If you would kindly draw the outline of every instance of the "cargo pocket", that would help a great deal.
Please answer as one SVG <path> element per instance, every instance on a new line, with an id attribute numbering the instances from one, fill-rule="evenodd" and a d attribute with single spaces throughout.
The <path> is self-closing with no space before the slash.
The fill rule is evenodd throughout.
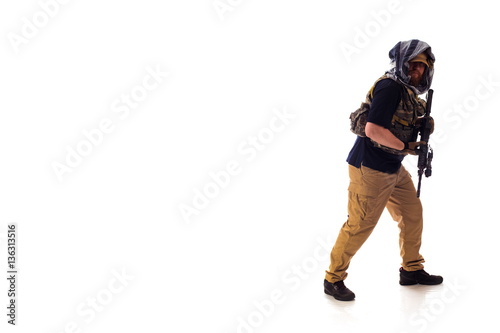
<path id="1" fill-rule="evenodd" d="M 348 200 L 348 223 L 350 227 L 354 227 L 362 220 L 364 220 L 368 212 L 368 202 L 369 198 L 366 196 L 357 193 L 349 189 Z"/>
<path id="2" fill-rule="evenodd" d="M 348 208 L 350 217 L 356 217 L 362 220 L 370 213 L 372 209 L 380 190 L 374 183 L 379 176 L 378 171 L 362 166 L 359 168 L 350 169 L 350 183 L 348 188 L 349 194 L 349 206 Z"/>

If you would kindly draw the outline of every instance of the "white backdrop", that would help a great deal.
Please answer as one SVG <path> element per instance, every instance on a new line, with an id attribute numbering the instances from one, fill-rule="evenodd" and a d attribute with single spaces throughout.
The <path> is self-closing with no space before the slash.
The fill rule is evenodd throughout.
<path id="1" fill-rule="evenodd" d="M 354 332 L 384 324 L 388 332 L 439 331 L 443 328 L 487 328 L 495 319 L 486 302 L 500 296 L 493 277 L 498 246 L 496 135 L 500 89 L 497 37 L 500 25 L 492 2 L 483 0 L 447 3 L 424 0 L 345 1 L 225 0 L 184 1 L 124 0 L 24 0 L 1 3 L 0 122 L 0 216 L 1 268 L 7 265 L 6 242 L 7 224 L 18 223 L 17 260 L 18 270 L 16 328 L 7 323 L 8 280 L 1 279 L 2 332 L 112 332 L 129 331 L 168 332 L 301 332 L 321 329 Z M 382 317 L 370 315 L 375 308 L 357 300 L 373 297 L 380 306 L 385 303 L 383 288 L 397 285 L 399 263 L 396 226 L 385 213 L 371 238 L 353 260 L 349 280 L 358 299 L 336 318 L 328 315 L 338 304 L 323 297 L 322 284 L 329 251 L 346 216 L 347 156 L 355 137 L 349 130 L 349 113 L 358 107 L 370 85 L 389 67 L 388 51 L 399 41 L 415 38 L 428 42 L 436 56 L 433 111 L 435 120 L 433 177 L 423 180 L 422 193 L 426 222 L 422 252 L 427 260 L 426 269 L 460 285 L 454 299 L 425 317 L 422 307 L 405 314 L 404 300 L 390 305 Z M 416 176 L 415 159 L 410 156 L 404 164 Z"/>

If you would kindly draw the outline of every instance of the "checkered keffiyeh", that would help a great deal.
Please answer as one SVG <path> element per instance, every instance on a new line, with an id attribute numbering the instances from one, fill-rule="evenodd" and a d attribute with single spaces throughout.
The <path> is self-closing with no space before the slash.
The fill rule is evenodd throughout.
<path id="1" fill-rule="evenodd" d="M 389 54 L 392 68 L 386 73 L 388 77 L 403 84 L 414 91 L 418 95 L 423 94 L 429 90 L 431 85 L 434 72 L 434 66 L 435 58 L 430 46 L 426 43 L 416 39 L 398 42 L 390 51 Z M 426 68 L 422 82 L 416 87 L 410 84 L 410 76 L 408 75 L 409 67 L 409 60 L 413 59 L 416 56 L 424 51 L 426 52 L 430 66 Z"/>

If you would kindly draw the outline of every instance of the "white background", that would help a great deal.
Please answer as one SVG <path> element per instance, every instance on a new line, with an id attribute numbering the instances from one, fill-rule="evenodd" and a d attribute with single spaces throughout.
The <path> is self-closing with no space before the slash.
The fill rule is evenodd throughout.
<path id="1" fill-rule="evenodd" d="M 496 151 L 500 77 L 497 36 L 500 27 L 492 1 L 353 1 L 223 0 L 231 10 L 218 12 L 211 1 L 97 0 L 57 2 L 27 0 L 1 3 L 0 122 L 0 189 L 1 267 L 6 267 L 5 235 L 8 223 L 18 223 L 18 326 L 7 325 L 7 280 L 0 283 L 1 325 L 5 332 L 119 332 L 123 331 L 182 332 L 365 332 L 369 329 L 388 332 L 439 332 L 457 329 L 484 331 L 497 321 L 489 302 L 499 296 L 495 277 L 498 236 Z M 428 42 L 436 56 L 433 113 L 436 123 L 433 176 L 423 180 L 422 197 L 425 213 L 423 253 L 429 273 L 444 275 L 446 285 L 428 288 L 398 286 L 399 251 L 397 225 L 385 214 L 370 238 L 353 260 L 346 283 L 357 295 L 356 301 L 342 304 L 323 294 L 322 285 L 329 251 L 346 216 L 347 156 L 355 137 L 349 130 L 349 113 L 358 107 L 372 83 L 389 68 L 388 51 L 399 41 L 416 38 Z M 68 146 L 74 148 L 104 119 L 112 120 L 114 127 L 75 168 L 58 179 L 52 164 L 65 162 Z M 213 182 L 208 173 L 222 171 L 230 161 L 237 161 L 240 172 L 188 221 L 180 213 L 181 204 L 193 206 L 196 192 Z M 149 67 L 169 74 L 124 120 L 113 112 L 113 102 L 142 83 Z M 295 117 L 250 159 L 237 148 L 267 128 L 278 110 L 286 110 Z M 37 31 L 18 46 L 12 40 L 33 17 L 39 18 Z M 52 16 L 44 15 L 40 3 L 52 3 Z M 125 272 L 129 279 L 120 286 L 114 275 Z M 416 176 L 415 159 L 408 157 L 407 168 Z M 340 46 L 349 44 L 357 52 L 347 56 Z M 274 292 L 276 304 L 269 304 Z M 96 298 L 95 309 L 88 304 Z"/>

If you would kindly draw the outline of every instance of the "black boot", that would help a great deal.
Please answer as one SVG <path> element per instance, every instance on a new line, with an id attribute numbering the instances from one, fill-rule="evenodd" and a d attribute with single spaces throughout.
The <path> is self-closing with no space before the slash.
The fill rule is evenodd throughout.
<path id="1" fill-rule="evenodd" d="M 329 295 L 333 296 L 336 299 L 342 301 L 350 301 L 354 299 L 355 298 L 355 294 L 345 286 L 343 281 L 342 280 L 334 283 L 330 283 L 325 278 L 324 283 L 324 292 Z"/>
<path id="2" fill-rule="evenodd" d="M 411 271 L 405 271 L 401 266 L 400 270 L 400 282 L 399 280 L 400 285 L 413 285 L 417 284 L 428 285 L 435 285 L 443 283 L 443 278 L 441 276 L 431 275 L 426 272 L 422 269 L 423 270 Z"/>

